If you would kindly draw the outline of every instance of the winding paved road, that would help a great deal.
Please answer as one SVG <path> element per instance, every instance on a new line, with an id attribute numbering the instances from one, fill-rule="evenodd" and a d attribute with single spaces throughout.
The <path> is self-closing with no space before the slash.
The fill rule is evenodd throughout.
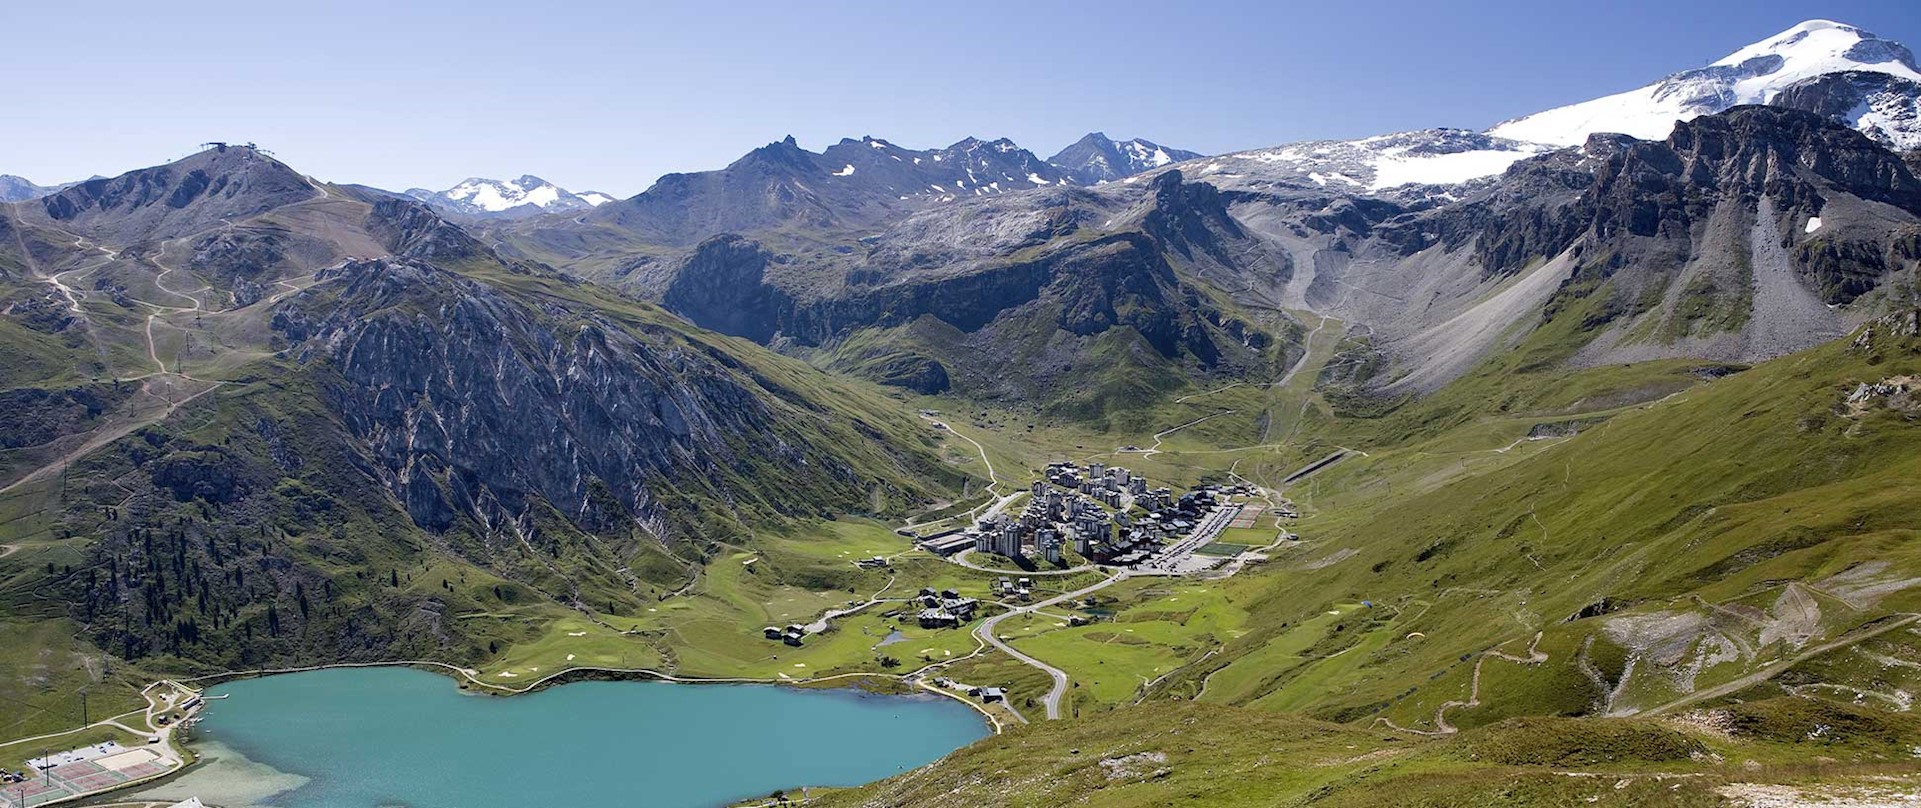
<path id="1" fill-rule="evenodd" d="M 1002 512 L 1025 491 L 1017 490 L 1001 495 L 997 494 L 1001 482 L 983 445 L 977 441 L 955 430 L 950 424 L 927 415 L 921 416 L 946 432 L 974 446 L 985 467 L 990 482 L 985 490 L 998 495 L 998 499 L 981 512 L 979 507 L 968 513 L 969 518 L 978 521 L 985 521 Z"/>
<path id="2" fill-rule="evenodd" d="M 977 626 L 974 632 L 977 638 L 999 650 L 1029 665 L 1047 672 L 1053 680 L 1053 687 L 1042 699 L 1047 719 L 1060 719 L 1060 702 L 1066 691 L 1069 679 L 1065 672 L 1017 650 L 996 635 L 994 630 L 1003 620 L 1016 615 L 1036 612 L 1044 608 L 1084 596 L 1131 576 L 1131 572 L 1123 570 L 1101 582 L 1027 606 L 1020 606 L 985 620 Z"/>

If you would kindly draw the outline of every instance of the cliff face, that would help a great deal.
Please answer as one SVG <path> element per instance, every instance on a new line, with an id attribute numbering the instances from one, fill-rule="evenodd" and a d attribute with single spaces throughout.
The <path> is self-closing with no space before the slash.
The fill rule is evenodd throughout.
<path id="1" fill-rule="evenodd" d="M 430 261 L 454 261 L 473 258 L 484 254 L 486 250 L 479 242 L 463 230 L 443 219 L 424 204 L 407 200 L 384 198 L 374 202 L 364 222 L 369 234 L 394 254 Z"/>
<path id="2" fill-rule="evenodd" d="M 1921 150 L 1921 83 L 1883 72 L 1848 71 L 1817 76 L 1790 86 L 1769 101 L 1771 105 L 1810 111 L 1855 128 L 1894 151 Z"/>
<path id="3" fill-rule="evenodd" d="M 1884 204 L 1906 213 L 1921 213 L 1921 185 L 1901 159 L 1858 132 L 1798 111 L 1765 107 L 1744 107 L 1682 123 L 1666 141 L 1641 141 L 1621 135 L 1594 135 L 1580 151 L 1554 154 L 1518 163 L 1493 189 L 1463 203 L 1389 221 L 1372 234 L 1410 253 L 1438 245 L 1453 249 L 1471 243 L 1484 270 L 1490 276 L 1511 274 L 1530 262 L 1554 256 L 1584 238 L 1598 244 L 1612 240 L 1651 239 L 1684 242 L 1723 204 L 1754 205 L 1765 196 L 1781 214 L 1816 215 L 1828 196 L 1841 195 Z M 1692 250 L 1682 243 L 1676 251 L 1684 259 Z"/>
<path id="4" fill-rule="evenodd" d="M 657 527 L 696 524 L 699 516 L 668 509 L 662 503 L 698 500 L 746 514 L 809 514 L 862 501 L 876 485 L 901 492 L 892 480 L 873 480 L 811 430 L 841 429 L 822 408 L 786 390 L 771 389 L 723 354 L 666 329 L 637 329 L 590 310 L 549 299 L 531 303 L 418 261 L 386 260 L 349 263 L 323 279 L 321 289 L 289 299 L 274 314 L 274 326 L 290 343 L 294 358 L 323 372 L 331 407 L 367 449 L 381 478 L 420 526 L 443 531 L 462 517 L 497 526 L 518 518 L 539 502 L 589 530 L 611 530 L 634 521 Z"/>
<path id="5" fill-rule="evenodd" d="M 673 272 L 672 280 L 662 294 L 662 304 L 709 329 L 766 344 L 780 331 L 779 319 L 791 309 L 791 300 L 764 282 L 767 266 L 774 257 L 756 242 L 729 233 L 703 241 Z"/>
<path id="6" fill-rule="evenodd" d="M 1902 245 L 1912 240 L 1921 210 L 1921 183 L 1901 159 L 1861 133 L 1803 112 L 1767 107 L 1745 107 L 1682 124 L 1662 143 L 1596 137 L 1587 148 L 1593 180 L 1574 203 L 1550 212 L 1524 209 L 1497 218 L 1480 235 L 1482 253 L 1490 270 L 1511 268 L 1517 260 L 1552 256 L 1582 240 L 1589 257 L 1576 271 L 1572 284 L 1601 281 L 1623 268 L 1680 269 L 1732 247 L 1746 253 L 1750 284 L 1757 264 L 1784 263 L 1826 304 L 1848 304 L 1878 287 L 1901 262 Z M 1725 296 L 1744 293 L 1742 278 L 1728 277 L 1694 304 L 1741 306 Z M 1745 229 L 1731 246 L 1715 225 Z"/>
<path id="7" fill-rule="evenodd" d="M 1564 322 L 1569 329 L 1540 360 L 1594 364 L 1674 357 L 1754 362 L 1832 340 L 1879 307 L 1910 298 L 1921 223 L 1921 184 L 1909 163 L 1868 136 L 1814 113 L 1779 107 L 1747 106 L 1681 123 L 1662 142 L 1595 134 L 1584 146 L 1520 161 L 1490 186 L 1454 202 L 1377 217 L 1328 219 L 1289 213 L 1293 233 L 1267 228 L 1322 267 L 1305 296 L 1312 305 L 1371 330 L 1374 343 L 1394 360 L 1377 366 L 1396 393 L 1431 390 L 1544 323 Z M 1287 202 L 1262 201 L 1266 211 L 1285 211 Z"/>

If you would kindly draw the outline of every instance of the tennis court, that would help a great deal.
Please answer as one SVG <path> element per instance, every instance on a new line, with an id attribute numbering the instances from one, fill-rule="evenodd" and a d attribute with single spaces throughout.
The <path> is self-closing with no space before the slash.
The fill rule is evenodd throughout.
<path id="1" fill-rule="evenodd" d="M 104 757 L 64 764 L 45 771 L 25 783 L 10 785 L 0 792 L 0 808 L 27 808 L 80 794 L 93 792 L 164 773 L 173 767 L 167 761 L 149 749 L 133 749 Z"/>
<path id="2" fill-rule="evenodd" d="M 1256 526 L 1256 521 L 1267 509 L 1263 506 L 1256 506 L 1250 505 L 1244 507 L 1228 524 L 1227 528 L 1252 528 Z"/>

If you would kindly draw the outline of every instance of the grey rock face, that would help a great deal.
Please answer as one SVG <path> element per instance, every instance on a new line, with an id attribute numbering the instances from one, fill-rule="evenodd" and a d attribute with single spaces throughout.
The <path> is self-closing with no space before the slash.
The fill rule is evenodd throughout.
<path id="1" fill-rule="evenodd" d="M 786 296 L 764 282 L 767 265 L 773 257 L 757 243 L 736 235 L 724 234 L 703 242 L 673 272 L 671 284 L 664 291 L 661 302 L 670 309 L 687 314 L 705 328 L 763 343 L 770 342 L 778 331 L 780 313 L 791 304 Z"/>
<path id="2" fill-rule="evenodd" d="M 1434 351 L 1466 345 L 1461 333 L 1568 318 L 1587 342 L 1569 361 L 1594 363 L 1680 356 L 1727 361 L 1754 361 L 1813 346 L 1845 332 L 1860 300 L 1875 306 L 1883 284 L 1912 270 L 1921 240 L 1921 182 L 1901 159 L 1859 132 L 1805 111 L 1748 105 L 1683 123 L 1663 142 L 1597 134 L 1577 153 L 1557 153 L 1515 165 L 1495 188 L 1457 204 L 1387 220 L 1372 233 L 1375 245 L 1388 244 L 1407 271 L 1434 264 L 1437 256 L 1460 256 L 1459 266 L 1476 273 L 1464 291 L 1520 286 L 1549 269 L 1565 275 L 1537 303 L 1513 307 L 1439 308 L 1457 313 L 1390 347 L 1404 366 L 1421 367 Z M 1480 342 L 1473 350 L 1492 350 L 1493 342 Z"/>
<path id="3" fill-rule="evenodd" d="M 1723 202 L 1746 203 L 1768 196 L 1780 211 L 1799 213 L 1799 222 L 1819 213 L 1827 195 L 1838 192 L 1859 199 L 1882 203 L 1913 214 L 1921 214 L 1921 184 L 1899 159 L 1858 132 L 1804 113 L 1767 107 L 1744 107 L 1682 124 L 1665 143 L 1610 141 L 1595 172 L 1595 183 L 1567 213 L 1585 221 L 1587 231 L 1604 238 L 1617 235 L 1687 240 L 1693 228 Z M 1554 239 L 1547 239 L 1538 255 L 1553 247 Z"/>
<path id="4" fill-rule="evenodd" d="M 461 518 L 499 526 L 543 502 L 589 530 L 609 530 L 630 523 L 677 524 L 697 518 L 696 509 L 668 507 L 692 498 L 770 513 L 809 513 L 859 499 L 870 483 L 805 429 L 816 417 L 782 403 L 726 358 L 668 332 L 635 331 L 594 313 L 550 301 L 535 306 L 427 264 L 405 260 L 354 261 L 331 273 L 317 289 L 291 298 L 275 311 L 273 323 L 299 361 L 323 371 L 330 406 L 367 449 L 376 473 L 422 527 L 442 531 Z"/>
<path id="5" fill-rule="evenodd" d="M 1263 331 L 1222 312 L 1195 289 L 1182 273 L 1231 261 L 1245 261 L 1260 250 L 1227 213 L 1225 198 L 1209 185 L 1184 183 L 1179 171 L 1155 177 L 1146 196 L 1064 188 L 1002 199 L 984 199 L 921 211 L 866 241 L 866 254 L 798 259 L 776 255 L 757 243 L 731 235 L 709 239 L 665 274 L 663 304 L 702 326 L 793 349 L 839 351 L 842 368 L 884 383 L 925 392 L 955 389 L 974 394 L 1040 401 L 1082 374 L 1102 374 L 1100 363 L 1075 363 L 1061 354 L 1114 338 L 1138 342 L 1138 358 L 1156 367 L 1141 374 L 1174 385 L 1188 373 L 1231 372 L 1260 361 L 1270 341 Z M 873 329 L 894 334 L 882 342 L 854 338 Z"/>
<path id="6" fill-rule="evenodd" d="M 1825 116 L 1856 129 L 1895 151 L 1921 150 L 1921 83 L 1883 73 L 1849 71 L 1810 78 L 1786 88 L 1770 101 L 1771 105 L 1805 110 Z"/>
<path id="7" fill-rule="evenodd" d="M 368 232 L 383 243 L 393 254 L 424 260 L 459 260 L 483 255 L 485 247 L 465 231 L 437 215 L 422 203 L 392 198 L 381 198 L 374 203 L 365 223 Z"/>

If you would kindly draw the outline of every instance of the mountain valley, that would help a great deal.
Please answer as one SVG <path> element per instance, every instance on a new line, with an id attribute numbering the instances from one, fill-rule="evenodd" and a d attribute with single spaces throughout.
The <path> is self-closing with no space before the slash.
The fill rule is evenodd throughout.
<path id="1" fill-rule="evenodd" d="M 861 786 L 810 790 L 818 805 L 1674 805 L 1911 804 L 1921 736 L 1921 221 L 1921 73 L 1905 46 L 1817 19 L 1647 87 L 1474 130 L 1438 128 L 1208 155 L 1094 132 L 1046 160 L 1005 138 L 917 150 L 867 135 L 810 151 L 788 136 L 716 170 L 668 175 L 634 197 L 568 191 L 531 175 L 401 193 L 313 178 L 256 147 L 220 144 L 173 163 L 57 187 L 0 183 L 0 686 L 0 770 L 106 739 L 194 754 L 199 740 L 158 723 L 197 715 L 150 693 L 271 672 L 360 663 L 428 667 L 470 692 L 510 696 L 588 678 L 748 682 L 967 702 L 996 733 L 926 766 Z"/>

